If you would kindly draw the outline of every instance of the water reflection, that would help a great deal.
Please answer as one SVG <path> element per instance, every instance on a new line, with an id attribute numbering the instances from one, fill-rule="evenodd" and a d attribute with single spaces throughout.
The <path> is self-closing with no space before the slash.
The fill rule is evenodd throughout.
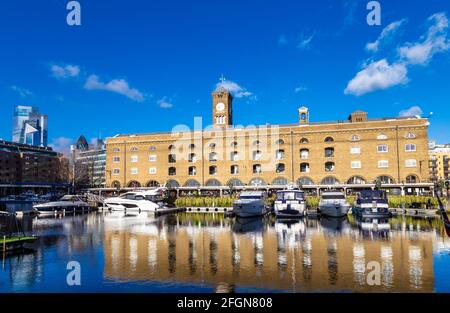
<path id="1" fill-rule="evenodd" d="M 306 291 L 420 291 L 433 291 L 437 279 L 444 280 L 448 278 L 434 276 L 433 260 L 434 254 L 450 253 L 450 240 L 446 237 L 442 221 L 435 219 L 396 218 L 392 219 L 356 219 L 338 218 L 304 219 L 296 221 L 278 221 L 273 218 L 235 219 L 224 219 L 222 215 L 194 214 L 189 213 L 156 218 L 147 216 L 131 216 L 97 213 L 83 215 L 74 215 L 57 218 L 33 219 L 32 230 L 39 238 L 33 253 L 8 258 L 0 275 L 0 291 L 16 290 L 55 291 L 65 290 L 65 266 L 68 260 L 79 260 L 88 273 L 87 282 L 83 287 L 88 291 L 103 291 L 124 286 L 131 291 L 172 291 L 175 286 L 189 284 L 195 290 L 208 286 L 212 292 L 233 292 L 237 290 L 279 290 L 299 292 Z M 379 262 L 381 270 L 381 286 L 371 286 L 367 283 L 368 263 L 372 261 Z M 54 274 L 61 274 L 61 281 L 54 281 L 49 277 L 60 277 Z"/>

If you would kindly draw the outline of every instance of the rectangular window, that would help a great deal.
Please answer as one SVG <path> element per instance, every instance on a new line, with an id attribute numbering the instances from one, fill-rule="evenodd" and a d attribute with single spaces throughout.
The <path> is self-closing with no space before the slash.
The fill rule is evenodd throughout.
<path id="1" fill-rule="evenodd" d="M 405 151 L 408 152 L 412 152 L 416 151 L 416 145 L 414 144 L 406 144 L 405 147 Z"/>
<path id="2" fill-rule="evenodd" d="M 120 173 L 120 169 L 116 169 L 118 168 L 114 169 L 113 168 L 113 172 L 112 170 L 113 175 L 119 175 Z"/>
<path id="3" fill-rule="evenodd" d="M 378 145 L 377 148 L 377 152 L 380 153 L 387 153 L 388 151 L 388 146 L 386 145 Z"/>
<path id="4" fill-rule="evenodd" d="M 138 174 L 138 169 L 136 168 L 131 168 L 131 174 L 134 175 Z"/>
<path id="5" fill-rule="evenodd" d="M 137 163 L 138 161 L 138 156 L 134 155 L 132 156 L 131 157 L 131 162 L 133 163 Z"/>
<path id="6" fill-rule="evenodd" d="M 351 164 L 351 168 L 354 169 L 360 169 L 361 167 L 361 161 L 352 161 Z"/>
<path id="7" fill-rule="evenodd" d="M 388 168 L 389 166 L 389 162 L 386 160 L 381 160 L 379 161 L 378 162 L 378 168 Z"/>
<path id="8" fill-rule="evenodd" d="M 409 168 L 413 167 L 417 167 L 417 161 L 414 159 L 407 159 L 405 162 L 405 166 Z"/>
<path id="9" fill-rule="evenodd" d="M 149 162 L 156 162 L 157 160 L 157 156 L 155 155 L 149 155 Z"/>
<path id="10" fill-rule="evenodd" d="M 119 163 L 120 161 L 120 157 L 113 157 L 113 163 Z"/>
<path id="11" fill-rule="evenodd" d="M 360 147 L 353 147 L 350 149 L 350 153 L 353 154 L 360 154 L 361 152 L 361 151 Z"/>
<path id="12" fill-rule="evenodd" d="M 150 168 L 149 169 L 149 174 L 156 174 L 157 172 L 156 168 L 154 167 Z"/>

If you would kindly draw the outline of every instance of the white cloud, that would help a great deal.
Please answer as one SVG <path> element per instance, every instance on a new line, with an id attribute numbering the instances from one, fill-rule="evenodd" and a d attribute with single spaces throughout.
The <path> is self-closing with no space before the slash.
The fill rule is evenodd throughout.
<path id="1" fill-rule="evenodd" d="M 286 36 L 285 35 L 281 35 L 278 40 L 278 44 L 281 46 L 289 45 L 288 44 L 289 42 Z"/>
<path id="2" fill-rule="evenodd" d="M 134 101 L 141 102 L 145 100 L 144 94 L 137 89 L 131 88 L 126 80 L 122 79 L 115 79 L 110 81 L 106 83 L 100 81 L 98 75 L 90 75 L 85 83 L 84 88 L 88 90 L 104 90 L 120 94 L 125 96 L 129 98 Z"/>
<path id="3" fill-rule="evenodd" d="M 161 108 L 162 108 L 166 109 L 174 107 L 173 106 L 173 104 L 170 98 L 169 100 L 167 97 L 165 97 L 161 98 L 161 99 L 157 101 L 157 103 L 160 107 Z"/>
<path id="4" fill-rule="evenodd" d="M 356 75 L 348 84 L 344 92 L 346 94 L 352 94 L 358 96 L 378 90 L 382 90 L 400 84 L 405 84 L 408 82 L 407 69 L 404 64 L 400 63 L 389 64 L 385 58 L 376 62 L 372 62 L 367 65 L 359 72 Z"/>
<path id="5" fill-rule="evenodd" d="M 309 49 L 311 45 L 311 43 L 315 35 L 315 33 L 313 33 L 313 34 L 309 36 L 301 35 L 300 40 L 297 46 L 298 49 Z"/>
<path id="6" fill-rule="evenodd" d="M 53 139 L 49 146 L 53 148 L 54 151 L 61 153 L 66 156 L 66 157 L 70 155 L 70 147 L 73 143 L 73 141 L 71 138 L 63 137 L 58 137 Z"/>
<path id="7" fill-rule="evenodd" d="M 401 111 L 399 113 L 399 117 L 403 117 L 418 116 L 422 116 L 423 112 L 421 108 L 418 106 L 413 106 L 409 108 Z"/>
<path id="8" fill-rule="evenodd" d="M 218 90 L 222 88 L 227 90 L 232 93 L 233 96 L 237 98 L 241 98 L 248 97 L 252 96 L 253 94 L 242 87 L 238 84 L 232 81 L 226 80 L 225 81 L 217 83 L 216 86 L 216 90 Z"/>
<path id="9" fill-rule="evenodd" d="M 383 29 L 381 33 L 375 42 L 369 43 L 366 45 L 366 49 L 369 51 L 375 52 L 379 50 L 380 45 L 387 41 L 389 41 L 395 34 L 398 30 L 406 21 L 406 19 L 404 19 L 391 23 Z"/>
<path id="10" fill-rule="evenodd" d="M 447 51 L 450 47 L 450 41 L 447 37 L 448 33 L 448 20 L 445 13 L 437 13 L 427 18 L 430 25 L 425 35 L 421 36 L 421 41 L 413 43 L 407 43 L 398 49 L 398 52 L 400 56 L 406 63 L 411 64 L 425 65 L 429 63 L 433 56 L 437 53 Z"/>
<path id="11" fill-rule="evenodd" d="M 18 93 L 21 98 L 25 98 L 32 95 L 32 92 L 29 90 L 25 88 L 14 85 L 12 85 L 11 88 L 14 91 Z"/>
<path id="12" fill-rule="evenodd" d="M 51 67 L 51 71 L 53 76 L 57 78 L 67 78 L 76 77 L 80 74 L 80 70 L 79 66 L 75 65 L 68 65 L 62 66 L 54 64 Z"/>
<path id="13" fill-rule="evenodd" d="M 295 93 L 299 93 L 303 91 L 306 91 L 308 88 L 304 86 L 299 86 L 295 88 L 294 91 Z"/>

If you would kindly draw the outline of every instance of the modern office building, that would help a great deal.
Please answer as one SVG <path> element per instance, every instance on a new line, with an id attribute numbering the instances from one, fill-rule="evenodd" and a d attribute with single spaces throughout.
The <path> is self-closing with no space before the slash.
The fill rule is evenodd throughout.
<path id="1" fill-rule="evenodd" d="M 297 124 L 271 125 L 242 127 L 233 125 L 232 96 L 227 90 L 221 89 L 212 92 L 212 126 L 203 130 L 181 131 L 141 134 L 120 134 L 106 140 L 106 157 L 107 187 L 141 187 L 163 185 L 175 187 L 180 186 L 194 187 L 203 186 L 282 186 L 292 182 L 305 185 L 361 184 L 379 182 L 384 184 L 395 183 L 420 183 L 429 181 L 428 154 L 428 118 L 409 117 L 369 118 L 366 112 L 360 111 L 353 112 L 344 120 L 328 122 L 311 122 L 309 108 L 301 107 L 298 112 L 299 119 Z"/>
<path id="2" fill-rule="evenodd" d="M 68 180 L 68 166 L 61 154 L 57 153 L 48 147 L 39 147 L 28 145 L 14 143 L 0 140 L 0 194 L 7 193 L 6 189 L 26 187 L 27 188 L 49 188 L 64 185 Z"/>
<path id="3" fill-rule="evenodd" d="M 13 132 L 13 137 L 12 141 L 17 143 L 45 147 L 47 146 L 48 120 L 48 116 L 40 113 L 39 112 L 38 108 L 30 106 L 19 106 L 14 107 Z"/>
<path id="4" fill-rule="evenodd" d="M 106 151 L 105 144 L 102 139 L 97 139 L 95 143 L 89 144 L 84 136 L 82 134 L 77 141 L 76 144 L 71 147 L 73 162 L 75 162 L 74 169 L 76 173 L 78 185 L 84 185 L 88 187 L 105 187 Z"/>
<path id="5" fill-rule="evenodd" d="M 441 180 L 450 180 L 450 172 L 449 168 L 450 164 L 450 144 L 438 144 L 434 141 L 430 141 L 429 145 L 430 179 L 434 182 Z"/>

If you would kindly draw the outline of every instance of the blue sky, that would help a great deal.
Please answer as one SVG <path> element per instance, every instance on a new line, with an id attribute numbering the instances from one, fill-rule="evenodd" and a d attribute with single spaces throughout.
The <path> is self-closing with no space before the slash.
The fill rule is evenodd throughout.
<path id="1" fill-rule="evenodd" d="M 450 143 L 448 124 L 450 120 L 449 100 L 450 48 L 448 22 L 450 15 L 450 2 L 442 0 L 381 1 L 381 26 L 369 26 L 366 21 L 368 1 L 305 1 L 261 0 L 195 1 L 81 0 L 81 26 L 68 26 L 66 20 L 68 0 L 4 0 L 0 4 L 0 138 L 11 139 L 12 110 L 16 104 L 37 106 L 49 116 L 49 141 L 61 149 L 81 134 L 88 138 L 97 137 L 99 132 L 105 137 L 123 133 L 170 130 L 176 124 L 193 125 L 194 116 L 203 116 L 205 127 L 211 120 L 211 92 L 216 86 L 222 72 L 234 94 L 234 122 L 238 125 L 297 122 L 297 108 L 304 105 L 310 108 L 312 121 L 343 120 L 355 109 L 367 110 L 370 117 L 398 116 L 404 110 L 425 115 L 432 111 L 430 138 Z"/>

